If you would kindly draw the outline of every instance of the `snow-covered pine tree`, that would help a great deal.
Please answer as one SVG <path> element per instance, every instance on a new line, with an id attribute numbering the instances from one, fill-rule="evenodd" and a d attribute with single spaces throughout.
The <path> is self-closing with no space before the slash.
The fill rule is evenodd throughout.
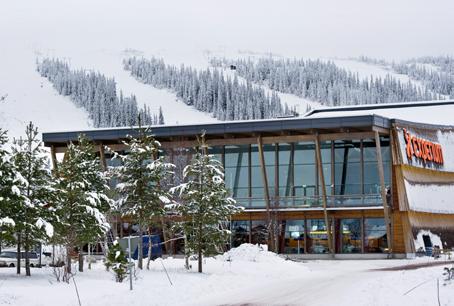
<path id="1" fill-rule="evenodd" d="M 126 278 L 127 274 L 128 264 L 128 260 L 126 259 L 126 255 L 117 240 L 115 240 L 112 245 L 109 249 L 106 259 L 105 265 L 108 270 L 111 269 L 115 274 L 115 278 L 116 282 L 122 282 Z"/>
<path id="2" fill-rule="evenodd" d="M 11 160 L 10 152 L 5 147 L 8 141 L 7 135 L 6 131 L 0 129 L 0 241 L 4 241 L 6 240 L 11 241 L 14 239 L 13 234 L 15 223 L 14 207 L 13 204 L 19 196 L 19 191 L 16 185 L 16 174 L 13 162 Z"/>
<path id="3" fill-rule="evenodd" d="M 67 273 L 71 273 L 71 255 L 78 246 L 80 252 L 82 251 L 81 246 L 86 243 L 94 243 L 99 239 L 103 238 L 110 226 L 106 220 L 105 214 L 110 210 L 112 201 L 107 195 L 108 188 L 106 175 L 102 171 L 99 159 L 95 154 L 93 146 L 87 138 L 81 135 L 78 140 L 78 144 L 72 143 L 69 144 L 63 161 L 59 164 L 55 173 L 57 177 L 57 181 L 56 188 L 57 198 L 54 204 L 54 212 L 59 221 L 54 224 L 55 230 L 55 234 L 58 238 L 59 242 L 65 245 L 67 253 L 67 261 L 66 265 Z M 67 276 L 64 280 L 68 281 Z"/>
<path id="4" fill-rule="evenodd" d="M 25 261 L 26 275 L 30 277 L 30 262 L 28 252 L 41 241 L 53 237 L 53 227 L 51 224 L 52 216 L 50 204 L 54 190 L 50 172 L 49 162 L 46 153 L 43 148 L 42 143 L 38 138 L 38 131 L 31 121 L 26 127 L 25 138 L 20 138 L 13 141 L 12 151 L 14 164 L 17 172 L 18 181 L 17 185 L 20 195 L 14 202 L 15 230 L 18 236 L 22 237 L 22 242 L 25 252 Z"/>
<path id="5" fill-rule="evenodd" d="M 161 105 L 159 108 L 159 122 L 157 124 L 162 125 L 166 124 L 165 123 L 163 114 Z"/>
<path id="6" fill-rule="evenodd" d="M 124 142 L 127 148 L 127 155 L 121 155 L 114 153 L 114 158 L 120 158 L 122 166 L 117 167 L 113 170 L 118 182 L 116 188 L 120 197 L 117 202 L 117 207 L 121 212 L 123 216 L 129 216 L 138 222 L 139 232 L 138 268 L 143 269 L 143 233 L 149 230 L 151 224 L 155 218 L 164 215 L 164 205 L 169 203 L 169 193 L 161 187 L 160 182 L 168 179 L 173 173 L 174 165 L 165 161 L 163 156 L 159 156 L 160 152 L 160 143 L 156 141 L 150 130 L 139 126 L 136 137 L 130 136 L 128 140 Z"/>
<path id="7" fill-rule="evenodd" d="M 171 189 L 171 193 L 177 193 L 182 202 L 168 206 L 176 210 L 182 217 L 182 225 L 185 237 L 185 247 L 188 252 L 197 254 L 198 258 L 198 272 L 202 273 L 202 256 L 210 256 L 219 253 L 223 246 L 227 243 L 230 232 L 223 223 L 228 222 L 231 215 L 239 212 L 241 208 L 235 205 L 236 201 L 229 196 L 224 181 L 224 170 L 221 163 L 212 155 L 207 154 L 207 148 L 204 135 L 203 133 L 199 140 L 199 145 L 189 165 L 184 168 L 183 174 L 185 182 Z"/>

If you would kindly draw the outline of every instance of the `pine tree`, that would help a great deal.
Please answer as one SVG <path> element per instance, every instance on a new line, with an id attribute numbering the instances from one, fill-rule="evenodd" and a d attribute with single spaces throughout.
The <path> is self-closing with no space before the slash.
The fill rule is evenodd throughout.
<path id="1" fill-rule="evenodd" d="M 106 259 L 105 265 L 108 270 L 111 269 L 115 274 L 115 278 L 116 282 L 122 282 L 126 278 L 127 274 L 128 264 L 128 260 L 126 259 L 126 255 L 117 240 L 115 240 L 112 245 L 109 249 Z"/>
<path id="2" fill-rule="evenodd" d="M 46 153 L 43 148 L 42 143 L 38 138 L 38 129 L 30 122 L 26 129 L 26 137 L 14 140 L 12 149 L 13 159 L 18 175 L 20 179 L 17 185 L 20 195 L 16 200 L 14 209 L 15 213 L 15 230 L 18 236 L 22 237 L 23 246 L 25 251 L 25 261 L 26 275 L 30 277 L 30 268 L 29 251 L 40 241 L 53 236 L 53 227 L 51 223 L 52 216 L 51 211 L 50 204 L 54 190 L 50 173 L 50 167 Z"/>
<path id="3" fill-rule="evenodd" d="M 118 181 L 116 188 L 120 197 L 117 202 L 117 207 L 121 211 L 122 215 L 131 217 L 138 222 L 139 231 L 138 268 L 143 269 L 143 233 L 148 231 L 153 220 L 164 214 L 164 205 L 169 203 L 169 193 L 161 187 L 160 182 L 168 179 L 173 173 L 174 164 L 166 163 L 163 156 L 158 156 L 160 152 L 160 146 L 159 142 L 155 140 L 149 129 L 144 129 L 139 126 L 137 138 L 130 136 L 128 141 L 123 142 L 127 148 L 128 154 L 124 155 L 114 154 L 114 158 L 118 158 L 122 161 L 122 166 L 114 168 L 115 176 Z"/>
<path id="4" fill-rule="evenodd" d="M 95 155 L 93 146 L 87 138 L 81 135 L 77 144 L 69 143 L 64 160 L 58 165 L 56 190 L 57 196 L 54 207 L 54 212 L 59 221 L 54 225 L 59 242 L 65 245 L 67 253 L 67 272 L 71 274 L 71 254 L 78 246 L 80 254 L 82 250 L 81 246 L 86 243 L 93 243 L 104 236 L 110 227 L 106 220 L 105 215 L 111 207 L 112 201 L 106 194 L 109 188 L 107 185 L 107 179 L 105 175 L 102 171 L 99 159 Z"/>
<path id="5" fill-rule="evenodd" d="M 165 123 L 163 114 L 161 105 L 159 108 L 159 120 L 158 124 L 160 125 L 164 125 Z"/>
<path id="6" fill-rule="evenodd" d="M 13 235 L 15 224 L 14 204 L 20 195 L 20 193 L 16 185 L 16 174 L 14 164 L 11 160 L 10 152 L 6 150 L 5 146 L 6 146 L 8 140 L 6 132 L 0 129 L 0 241 L 13 240 Z"/>
<path id="7" fill-rule="evenodd" d="M 183 174 L 185 182 L 176 187 L 172 188 L 172 193 L 178 193 L 182 202 L 173 206 L 176 211 L 181 215 L 183 229 L 186 240 L 185 248 L 189 252 L 197 254 L 198 258 L 198 272 L 202 273 L 202 256 L 210 256 L 218 253 L 226 243 L 231 231 L 225 228 L 223 223 L 228 222 L 231 215 L 240 211 L 240 208 L 235 205 L 236 201 L 232 198 L 228 197 L 228 193 L 224 181 L 224 170 L 221 163 L 212 155 L 207 154 L 207 147 L 204 140 L 204 134 L 200 139 L 200 146 L 196 148 L 196 152 L 193 157 L 189 165 L 185 167 Z"/>

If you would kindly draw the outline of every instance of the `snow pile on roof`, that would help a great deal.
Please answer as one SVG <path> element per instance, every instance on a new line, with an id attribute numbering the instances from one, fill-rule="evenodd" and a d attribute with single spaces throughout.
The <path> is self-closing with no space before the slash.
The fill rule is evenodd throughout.
<path id="1" fill-rule="evenodd" d="M 405 179 L 405 184 L 408 201 L 411 210 L 415 211 L 433 213 L 449 214 L 454 213 L 454 208 L 452 204 L 452 200 L 454 197 L 454 185 L 450 184 L 424 184 L 412 183 Z"/>
<path id="2" fill-rule="evenodd" d="M 236 248 L 233 248 L 221 256 L 221 259 L 225 261 L 237 261 L 262 262 L 268 262 L 266 263 L 286 261 L 280 257 L 276 254 L 268 251 L 266 245 L 257 245 L 246 243 Z"/>

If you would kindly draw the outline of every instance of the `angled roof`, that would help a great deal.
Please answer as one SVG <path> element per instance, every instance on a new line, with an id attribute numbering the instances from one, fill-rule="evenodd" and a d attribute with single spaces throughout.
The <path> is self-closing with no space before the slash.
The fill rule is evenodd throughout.
<path id="1" fill-rule="evenodd" d="M 389 119 L 376 115 L 364 115 L 362 116 L 348 116 L 324 118 L 312 118 L 298 117 L 261 120 L 233 121 L 218 123 L 201 124 L 152 126 L 151 129 L 154 135 L 160 140 L 187 137 L 192 138 L 204 131 L 205 131 L 207 138 L 224 137 L 228 135 L 242 136 L 260 133 L 266 135 L 279 135 L 293 133 L 305 133 L 309 134 L 317 130 L 321 133 L 325 132 L 354 131 L 371 131 L 373 127 L 388 129 L 391 125 Z M 127 135 L 134 135 L 137 131 L 132 127 L 126 128 L 115 128 L 43 133 L 43 141 L 47 146 L 54 145 L 65 145 L 70 141 L 76 141 L 79 134 L 84 134 L 93 141 L 106 143 L 116 143 L 121 140 L 126 139 Z"/>

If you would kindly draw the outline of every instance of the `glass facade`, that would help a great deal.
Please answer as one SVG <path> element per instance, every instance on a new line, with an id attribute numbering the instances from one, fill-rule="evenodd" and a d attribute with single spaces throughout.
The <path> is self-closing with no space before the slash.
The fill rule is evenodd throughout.
<path id="1" fill-rule="evenodd" d="M 305 253 L 305 220 L 287 220 L 285 224 L 284 250 L 284 253 L 289 254 L 301 254 Z"/>
<path id="2" fill-rule="evenodd" d="M 361 219 L 357 219 L 343 219 L 337 220 L 337 228 L 338 235 L 337 252 L 344 253 L 362 253 L 362 232 Z"/>
<path id="3" fill-rule="evenodd" d="M 339 218 L 331 219 L 333 240 L 336 253 L 352 254 L 353 253 L 384 253 L 387 249 L 386 228 L 385 223 L 383 218 Z M 313 254 L 324 254 L 329 253 L 328 238 L 324 219 L 308 219 L 284 220 L 285 229 L 281 251 L 286 254 L 302 254 L 306 253 Z"/>
<path id="4" fill-rule="evenodd" d="M 327 228 L 325 224 L 325 219 L 307 219 L 307 252 L 309 253 L 318 254 L 329 253 L 328 241 Z"/>
<path id="5" fill-rule="evenodd" d="M 345 140 L 325 141 L 320 143 L 323 171 L 328 199 L 328 207 L 378 206 L 382 205 L 380 194 L 380 183 L 378 173 L 375 143 L 374 139 L 360 139 L 356 140 Z M 315 142 L 307 142 L 268 144 L 263 145 L 264 157 L 271 206 L 290 207 L 322 207 L 322 190 L 317 168 Z M 262 208 L 266 206 L 264 193 L 263 176 L 258 146 L 252 143 L 251 145 L 220 146 L 212 148 L 210 152 L 223 161 L 225 168 L 225 182 L 232 195 L 239 203 L 247 208 Z M 386 187 L 391 185 L 391 156 L 388 138 L 382 138 L 381 143 Z"/>
<path id="6" fill-rule="evenodd" d="M 233 247 L 237 247 L 242 244 L 245 243 L 249 243 L 250 235 L 250 221 L 248 220 L 246 221 L 232 221 L 231 225 L 232 235 L 232 245 Z"/>
<path id="7" fill-rule="evenodd" d="M 365 246 L 364 248 L 366 253 L 384 253 L 387 249 L 387 239 L 386 226 L 383 218 L 366 218 L 364 222 Z"/>

